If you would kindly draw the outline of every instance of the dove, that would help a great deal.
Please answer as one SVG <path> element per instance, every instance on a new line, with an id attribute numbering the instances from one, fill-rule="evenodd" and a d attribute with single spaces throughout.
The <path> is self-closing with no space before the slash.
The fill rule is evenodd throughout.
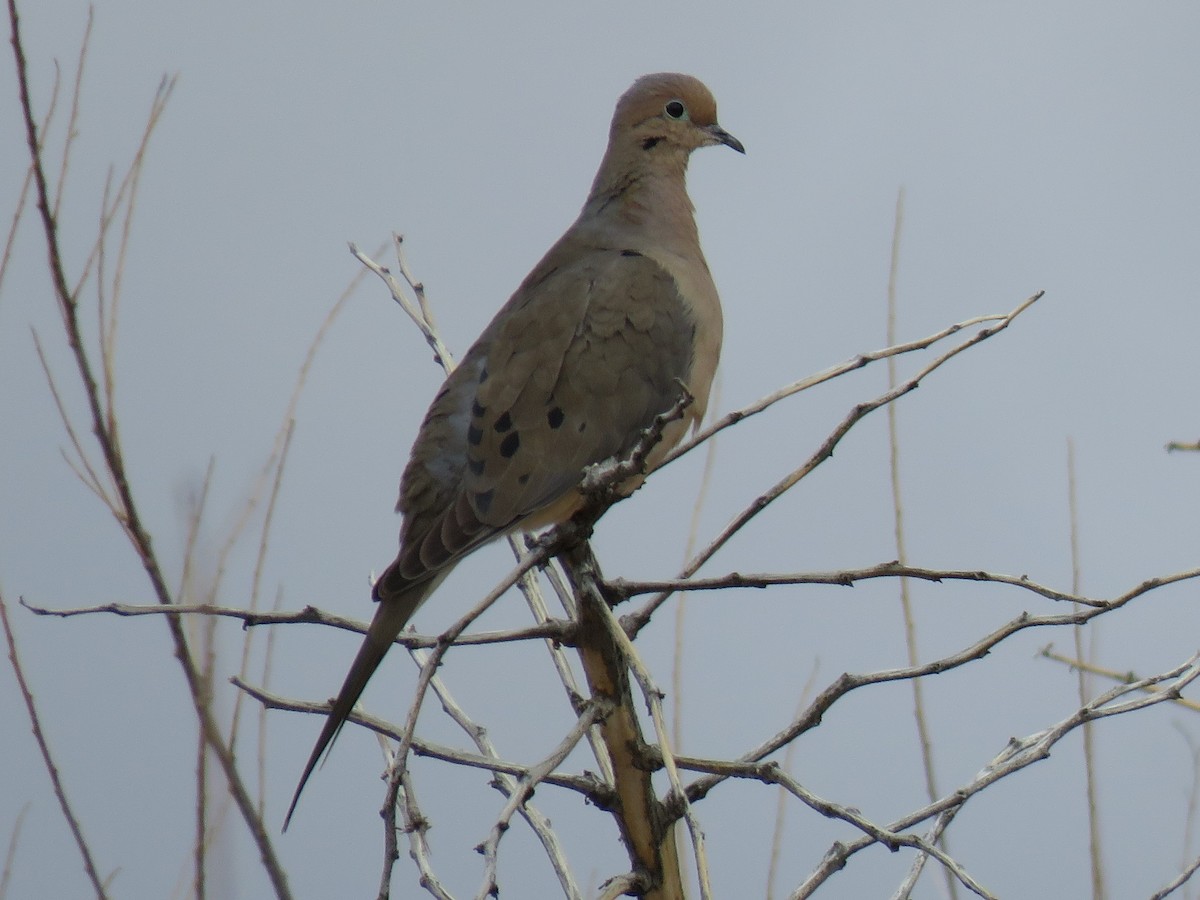
<path id="1" fill-rule="evenodd" d="M 459 560 L 479 547 L 514 530 L 533 530 L 567 520 L 583 504 L 579 486 L 585 467 L 628 452 L 657 416 L 674 406 L 684 385 L 694 399 L 681 419 L 668 424 L 647 462 L 650 468 L 703 419 L 722 344 L 722 313 L 717 291 L 701 248 L 685 177 L 692 150 L 720 144 L 744 154 L 744 145 L 718 124 L 715 99 L 704 83 L 686 74 L 643 75 L 619 98 L 611 123 L 607 147 L 580 215 L 517 288 L 442 385 L 423 420 L 402 475 L 397 511 L 403 515 L 398 555 L 377 580 L 372 593 L 379 606 L 304 769 L 284 822 L 285 831 L 318 760 L 332 743 L 397 635 Z"/>

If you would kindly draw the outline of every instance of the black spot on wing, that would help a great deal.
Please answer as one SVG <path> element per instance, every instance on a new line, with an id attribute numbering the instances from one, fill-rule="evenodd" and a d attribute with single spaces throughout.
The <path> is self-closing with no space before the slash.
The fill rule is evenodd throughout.
<path id="1" fill-rule="evenodd" d="M 489 491 L 478 492 L 474 494 L 475 506 L 481 515 L 486 515 L 494 498 L 494 490 L 487 490 Z"/>
<path id="2" fill-rule="evenodd" d="M 517 451 L 520 445 L 520 441 L 519 432 L 515 431 L 506 436 L 500 444 L 499 449 L 502 456 L 506 458 L 511 458 Z"/>
<path id="3" fill-rule="evenodd" d="M 482 430 L 474 425 L 469 425 L 467 433 L 467 438 L 469 443 L 474 446 L 478 446 L 482 442 L 483 434 Z"/>
<path id="4" fill-rule="evenodd" d="M 478 476 L 482 475 L 485 469 L 485 460 L 481 459 L 475 459 L 469 457 L 467 461 L 467 465 L 473 475 Z"/>
<path id="5" fill-rule="evenodd" d="M 548 423 L 552 429 L 558 429 L 563 423 L 565 419 L 565 414 L 561 407 L 555 406 L 548 411 L 547 416 Z"/>
<path id="6" fill-rule="evenodd" d="M 509 412 L 505 411 L 495 422 L 494 427 L 497 432 L 502 433 L 509 431 L 512 426 L 512 420 Z"/>

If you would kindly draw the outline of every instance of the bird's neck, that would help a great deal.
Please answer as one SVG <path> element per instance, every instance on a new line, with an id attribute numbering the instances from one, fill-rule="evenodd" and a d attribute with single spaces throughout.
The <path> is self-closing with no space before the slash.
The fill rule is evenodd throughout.
<path id="1" fill-rule="evenodd" d="M 639 147 L 637 152 L 641 157 L 613 153 L 611 147 L 597 174 L 579 221 L 592 223 L 607 238 L 628 243 L 633 249 L 658 245 L 680 255 L 687 256 L 700 250 L 693 206 L 686 190 L 687 153 L 665 158 L 661 155 L 651 159 Z"/>

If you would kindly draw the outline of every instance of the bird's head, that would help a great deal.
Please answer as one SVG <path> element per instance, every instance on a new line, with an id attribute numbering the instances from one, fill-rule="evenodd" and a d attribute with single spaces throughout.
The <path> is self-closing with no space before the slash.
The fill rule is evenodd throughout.
<path id="1" fill-rule="evenodd" d="M 745 153 L 742 143 L 718 125 L 716 102 L 708 88 L 700 81 L 692 76 L 676 73 L 659 73 L 640 77 L 619 100 L 614 115 L 610 132 L 610 142 L 636 146 L 645 152 L 683 151 L 685 155 L 700 147 L 722 144 L 740 152 Z"/>

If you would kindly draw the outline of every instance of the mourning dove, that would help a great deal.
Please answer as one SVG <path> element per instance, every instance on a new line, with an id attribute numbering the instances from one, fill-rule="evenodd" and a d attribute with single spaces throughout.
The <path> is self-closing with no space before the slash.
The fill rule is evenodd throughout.
<path id="1" fill-rule="evenodd" d="M 683 74 L 657 74 L 640 77 L 617 103 L 604 156 L 580 216 L 518 287 L 442 386 L 423 420 L 401 480 L 397 511 L 404 515 L 398 556 L 375 583 L 373 595 L 380 605 L 307 763 L 288 812 L 286 824 L 315 765 L 338 732 L 399 632 L 460 559 L 480 546 L 515 529 L 532 529 L 567 520 L 583 502 L 578 487 L 584 468 L 629 450 L 655 417 L 675 405 L 684 384 L 694 399 L 681 420 L 669 424 L 648 462 L 652 465 L 704 416 L 722 339 L 722 317 L 717 292 L 701 249 L 684 177 L 691 151 L 720 143 L 744 153 L 742 144 L 717 124 L 715 99 L 701 81 Z"/>

